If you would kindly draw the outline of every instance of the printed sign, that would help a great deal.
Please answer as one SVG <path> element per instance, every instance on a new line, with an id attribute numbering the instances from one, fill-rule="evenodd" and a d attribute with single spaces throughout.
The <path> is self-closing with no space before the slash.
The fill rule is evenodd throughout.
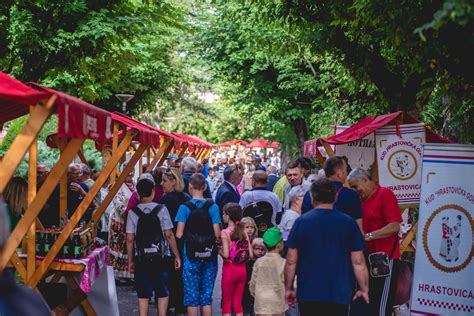
<path id="1" fill-rule="evenodd" d="M 378 162 L 378 169 L 379 181 L 381 185 L 390 188 L 395 194 L 400 205 L 415 204 L 419 202 L 420 193 L 422 145 L 425 139 L 425 130 L 423 124 L 419 123 L 417 124 L 409 124 L 397 126 L 385 126 L 375 131 L 375 137 Z"/>
<path id="2" fill-rule="evenodd" d="M 352 169 L 359 167 L 367 170 L 372 169 L 375 159 L 375 140 L 374 133 L 372 133 L 363 138 L 350 143 L 337 145 L 335 147 L 335 154 L 338 156 L 347 156 L 349 164 Z M 335 133 L 338 134 L 348 128 L 350 126 L 336 126 Z"/>
<path id="3" fill-rule="evenodd" d="M 424 144 L 421 197 L 420 204 L 414 276 L 411 303 L 411 315 L 474 315 L 474 266 L 473 262 L 474 248 L 473 240 L 474 234 L 474 182 L 472 178 L 474 174 L 474 146 L 470 145 L 444 144 Z"/>

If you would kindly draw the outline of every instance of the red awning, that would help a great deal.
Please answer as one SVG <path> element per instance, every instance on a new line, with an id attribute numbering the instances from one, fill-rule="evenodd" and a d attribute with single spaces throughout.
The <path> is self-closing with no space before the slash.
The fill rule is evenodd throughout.
<path id="1" fill-rule="evenodd" d="M 176 140 L 178 139 L 174 135 L 169 133 L 150 126 L 136 120 L 125 115 L 120 113 L 115 112 L 111 114 L 113 120 L 121 123 L 127 126 L 128 128 L 137 130 L 139 133 L 138 139 L 141 144 L 150 145 L 154 147 L 160 147 L 160 136 Z"/>
<path id="2" fill-rule="evenodd" d="M 201 145 L 205 147 L 214 147 L 215 145 L 203 140 L 200 138 L 196 136 L 188 135 L 187 136 L 192 139 L 193 139 L 199 143 Z"/>
<path id="3" fill-rule="evenodd" d="M 279 142 L 275 141 L 263 140 L 254 140 L 248 144 L 247 147 L 254 148 L 270 148 L 277 149 L 279 146 Z"/>
<path id="4" fill-rule="evenodd" d="M 321 140 L 333 145 L 350 143 L 363 138 L 380 128 L 387 125 L 406 124 L 419 123 L 420 121 L 403 112 L 397 112 L 384 115 L 367 117 L 361 120 L 354 125 L 346 129 L 340 133 L 329 137 L 311 140 L 304 142 L 304 156 L 315 156 L 318 152 L 317 147 L 322 145 Z M 425 128 L 426 134 L 426 141 L 432 143 L 452 143 L 449 139 L 445 138 L 428 128 Z"/>
<path id="5" fill-rule="evenodd" d="M 187 143 L 188 145 L 188 151 L 192 152 L 194 150 L 194 146 L 208 147 L 210 147 L 201 140 L 197 138 L 175 132 L 173 132 L 173 134 L 181 139 L 182 141 Z"/>
<path id="6" fill-rule="evenodd" d="M 50 92 L 34 90 L 26 85 L 2 72 L 0 72 L 0 124 L 27 114 L 29 111 L 29 105 L 36 105 L 38 102 L 51 96 Z"/>
<path id="7" fill-rule="evenodd" d="M 100 142 L 104 142 L 112 137 L 112 122 L 111 113 L 77 98 L 66 94 L 43 86 L 36 83 L 29 83 L 29 85 L 37 89 L 57 95 L 57 100 L 58 130 L 57 137 L 85 138 Z"/>
<path id="8" fill-rule="evenodd" d="M 218 145 L 224 147 L 237 146 L 248 146 L 249 143 L 245 141 L 241 140 L 230 140 L 232 141 L 228 141 Z"/>

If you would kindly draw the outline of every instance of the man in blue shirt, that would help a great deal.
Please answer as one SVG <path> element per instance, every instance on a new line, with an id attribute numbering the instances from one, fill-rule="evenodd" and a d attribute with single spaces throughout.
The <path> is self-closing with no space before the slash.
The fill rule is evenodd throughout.
<path id="1" fill-rule="evenodd" d="M 290 306 L 295 304 L 295 297 L 298 301 L 301 315 L 329 315 L 333 316 L 337 315 L 346 316 L 352 298 L 362 297 L 368 304 L 368 273 L 363 253 L 364 242 L 360 231 L 355 221 L 347 215 L 333 209 L 336 196 L 336 185 L 327 178 L 320 178 L 311 185 L 311 193 L 314 209 L 304 214 L 297 219 L 287 241 L 288 251 L 285 269 L 285 284 L 286 292 L 285 296 Z M 352 290 L 354 273 L 360 289 L 352 296 Z M 297 275 L 297 295 L 294 287 L 295 275 Z"/>
<path id="2" fill-rule="evenodd" d="M 340 211 L 345 213 L 354 219 L 362 232 L 362 208 L 359 196 L 358 196 L 357 192 L 344 186 L 348 174 L 347 171 L 348 167 L 346 161 L 341 157 L 336 156 L 327 159 L 324 165 L 324 170 L 327 178 L 335 183 L 337 192 L 336 197 L 335 208 Z M 312 209 L 311 196 L 309 190 L 304 197 L 302 209 L 302 214 Z"/>

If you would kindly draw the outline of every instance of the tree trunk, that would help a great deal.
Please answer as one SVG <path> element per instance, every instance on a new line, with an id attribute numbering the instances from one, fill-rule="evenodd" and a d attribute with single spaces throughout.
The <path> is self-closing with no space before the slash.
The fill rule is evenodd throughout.
<path id="1" fill-rule="evenodd" d="M 304 142 L 308 139 L 308 134 L 307 125 L 305 119 L 301 118 L 297 118 L 299 119 L 292 120 L 291 125 L 292 123 L 295 134 L 297 142 L 298 152 L 299 156 L 303 155 L 304 146 Z"/>

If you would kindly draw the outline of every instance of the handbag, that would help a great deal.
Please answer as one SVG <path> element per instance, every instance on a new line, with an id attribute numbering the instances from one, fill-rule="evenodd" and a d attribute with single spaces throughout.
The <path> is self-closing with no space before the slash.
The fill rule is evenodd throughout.
<path id="1" fill-rule="evenodd" d="M 404 260 L 399 260 L 398 265 L 397 288 L 395 298 L 395 305 L 401 305 L 406 304 L 410 300 L 412 284 L 413 284 L 413 266 L 411 262 Z"/>
<path id="2" fill-rule="evenodd" d="M 373 277 L 386 277 L 391 275 L 390 262 L 392 258 L 398 242 L 398 240 L 396 237 L 390 256 L 389 256 L 384 252 L 377 252 L 373 253 L 368 256 L 368 260 L 370 269 L 370 275 Z"/>

